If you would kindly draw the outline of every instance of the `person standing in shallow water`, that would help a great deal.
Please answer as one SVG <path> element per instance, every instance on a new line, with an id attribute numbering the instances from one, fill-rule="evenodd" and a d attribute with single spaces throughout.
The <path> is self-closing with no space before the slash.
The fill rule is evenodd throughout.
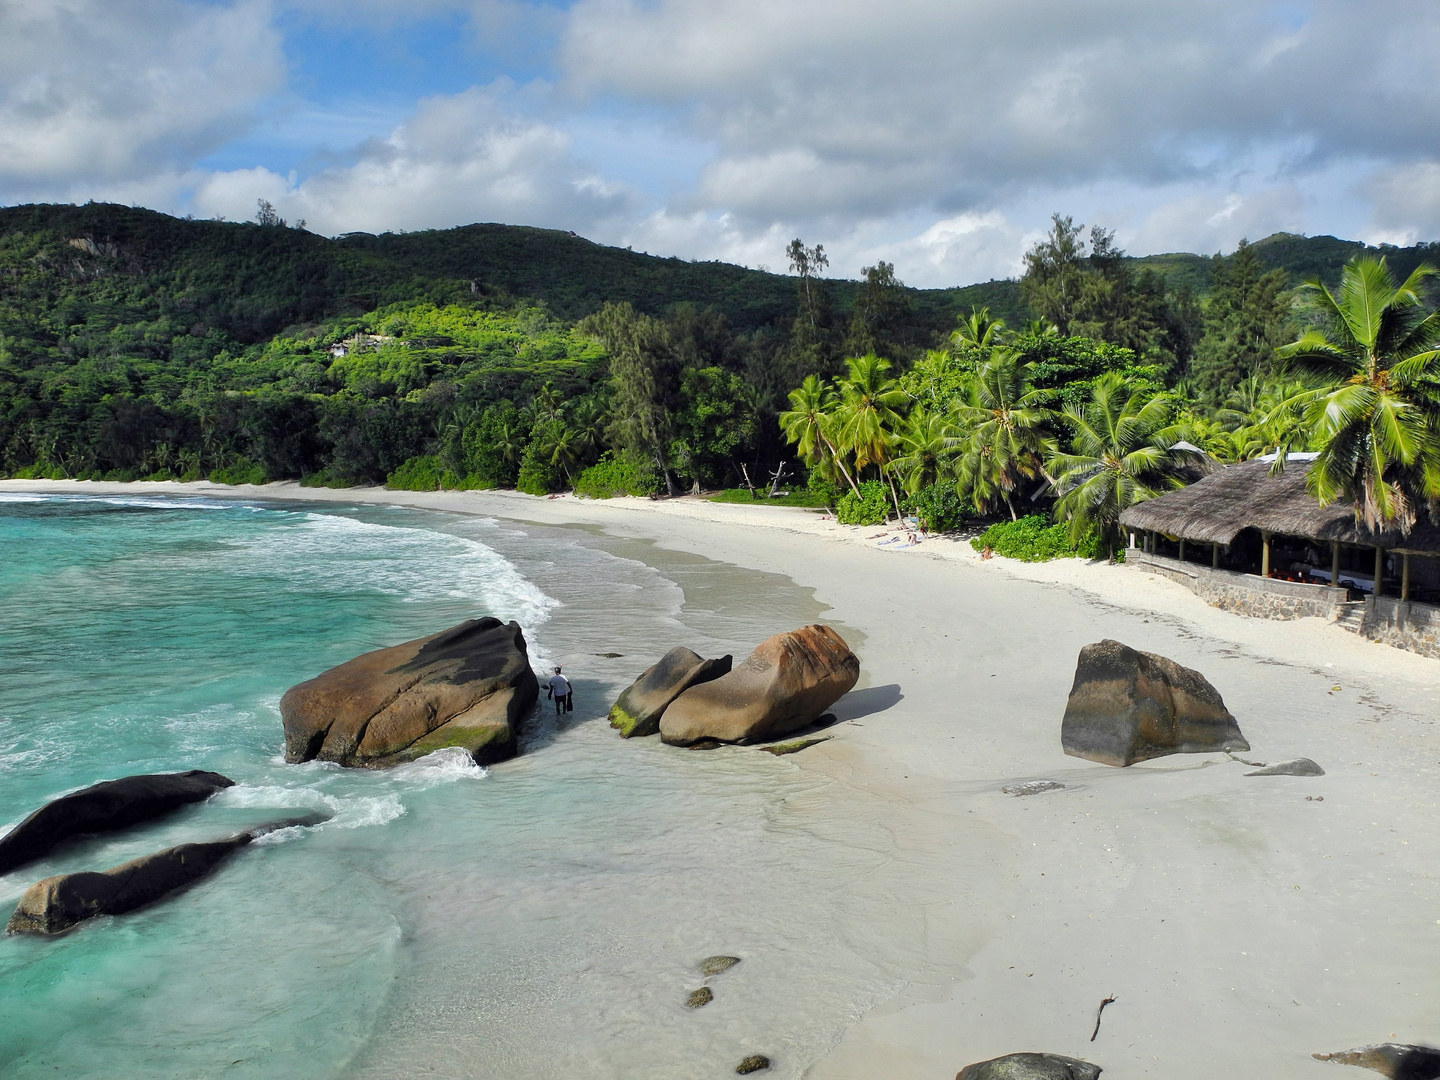
<path id="1" fill-rule="evenodd" d="M 573 689 L 567 679 L 563 676 L 561 666 L 556 666 L 553 674 L 549 681 L 548 693 L 554 700 L 557 715 L 563 712 L 567 713 L 573 710 Z"/>

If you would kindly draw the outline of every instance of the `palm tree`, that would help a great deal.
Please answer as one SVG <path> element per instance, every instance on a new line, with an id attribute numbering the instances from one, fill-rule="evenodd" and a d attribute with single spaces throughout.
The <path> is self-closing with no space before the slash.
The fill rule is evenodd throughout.
<path id="1" fill-rule="evenodd" d="M 539 454 L 551 464 L 560 466 L 573 490 L 574 484 L 572 467 L 580 458 L 583 451 L 578 436 L 574 430 L 559 420 L 547 424 Z"/>
<path id="2" fill-rule="evenodd" d="M 951 335 L 952 342 L 958 349 L 977 350 L 987 350 L 999 344 L 1005 332 L 1006 325 L 1003 319 L 992 318 L 988 307 L 972 307 L 970 315 L 960 319 L 957 329 Z"/>
<path id="3" fill-rule="evenodd" d="M 795 444 L 798 456 L 809 467 L 835 466 L 858 497 L 858 486 L 846 468 L 842 456 L 831 438 L 830 430 L 834 425 L 834 412 L 839 400 L 836 393 L 826 380 L 812 374 L 804 379 L 801 386 L 787 395 L 792 409 L 779 413 L 779 425 L 788 442 Z"/>
<path id="4" fill-rule="evenodd" d="M 532 398 L 532 406 L 537 418 L 546 421 L 558 418 L 562 396 L 550 380 L 546 380 Z"/>
<path id="5" fill-rule="evenodd" d="M 603 444 L 605 431 L 609 418 L 603 406 L 595 400 L 589 398 L 580 400 L 572 409 L 567 409 L 569 424 L 573 431 L 577 447 L 582 457 L 600 449 Z"/>
<path id="6" fill-rule="evenodd" d="M 903 487 L 908 493 L 913 494 L 938 481 L 946 471 L 948 463 L 959 440 L 957 430 L 949 418 L 942 414 L 929 411 L 924 406 L 915 405 L 896 434 L 896 444 L 900 453 L 890 460 L 891 473 L 899 476 Z"/>
<path id="7" fill-rule="evenodd" d="M 1306 477 L 1308 490 L 1324 505 L 1342 499 L 1353 503 L 1357 517 L 1373 530 L 1396 521 L 1406 533 L 1416 520 L 1416 503 L 1428 503 L 1432 517 L 1440 516 L 1440 338 L 1440 312 L 1417 319 L 1421 283 L 1438 272 L 1428 265 L 1418 266 L 1398 288 L 1384 259 L 1356 258 L 1344 267 L 1337 295 L 1316 279 L 1305 283 L 1330 325 L 1326 330 L 1311 329 L 1293 343 L 1276 350 L 1278 358 L 1326 379 L 1325 388 L 1296 396 L 1296 404 L 1304 408 L 1303 435 L 1320 450 Z M 1288 442 L 1277 456 L 1275 469 L 1284 469 Z"/>
<path id="8" fill-rule="evenodd" d="M 889 480 L 897 516 L 901 515 L 897 493 L 886 469 L 893 446 L 892 432 L 899 424 L 901 411 L 909 405 L 910 399 L 887 374 L 892 366 L 888 360 L 871 353 L 861 357 L 847 360 L 848 374 L 840 383 L 840 403 L 836 413 L 836 444 L 842 452 L 853 453 L 857 473 L 868 465 L 875 464 L 883 479 Z"/>
<path id="9" fill-rule="evenodd" d="M 1083 407 L 1067 406 L 1063 413 L 1074 432 L 1071 454 L 1054 454 L 1049 462 L 1059 497 L 1055 508 L 1058 518 L 1069 521 L 1071 540 L 1079 541 L 1092 529 L 1099 533 L 1102 542 L 1112 553 L 1123 538 L 1117 519 L 1124 509 L 1184 485 L 1178 473 L 1187 464 L 1190 454 L 1171 450 L 1175 443 L 1192 434 L 1182 425 L 1172 424 L 1176 402 L 1167 394 L 1132 388 L 1119 372 L 1110 372 L 1093 381 L 1090 400 Z"/>
<path id="10" fill-rule="evenodd" d="M 970 381 L 965 402 L 954 409 L 957 425 L 964 433 L 964 449 L 958 467 L 957 490 L 962 497 L 968 497 L 981 512 L 989 513 L 998 500 L 1003 500 L 1014 521 L 1018 517 L 1012 497 L 1022 482 L 1044 475 L 1044 457 L 1057 449 L 1051 429 L 1056 416 L 1048 406 L 1052 394 L 1034 388 L 1030 379 L 1031 365 L 1020 363 L 1018 354 L 1008 349 L 997 349 Z"/>

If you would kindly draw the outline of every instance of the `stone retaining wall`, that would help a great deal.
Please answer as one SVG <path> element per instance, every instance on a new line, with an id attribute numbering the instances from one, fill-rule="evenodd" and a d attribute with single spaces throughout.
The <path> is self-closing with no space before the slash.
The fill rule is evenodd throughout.
<path id="1" fill-rule="evenodd" d="M 1126 550 L 1125 565 L 1182 583 L 1213 606 L 1253 617 L 1285 620 L 1309 617 L 1335 619 L 1343 612 L 1349 590 L 1317 584 L 1291 582 L 1224 570 L 1150 554 L 1134 548 Z M 1440 660 L 1440 607 L 1383 596 L 1378 598 L 1366 597 L 1363 619 L 1353 628 L 1366 638 Z"/>

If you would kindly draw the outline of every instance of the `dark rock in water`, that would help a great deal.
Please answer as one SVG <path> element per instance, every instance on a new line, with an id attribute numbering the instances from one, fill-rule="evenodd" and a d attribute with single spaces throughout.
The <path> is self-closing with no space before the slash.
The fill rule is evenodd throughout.
<path id="1" fill-rule="evenodd" d="M 593 654 L 601 658 L 621 658 L 624 654 L 612 652 L 602 652 Z"/>
<path id="2" fill-rule="evenodd" d="M 435 635 L 363 654 L 287 691 L 280 704 L 285 731 L 286 760 L 295 763 L 317 758 L 349 766 L 383 767 L 411 760 L 445 747 L 462 746 L 478 764 L 503 760 L 516 754 L 518 727 L 538 699 L 538 680 L 531 669 L 523 633 L 518 624 L 488 617 L 466 622 Z"/>
<path id="3" fill-rule="evenodd" d="M 28 816 L 0 840 L 0 875 L 42 857 L 64 840 L 81 834 L 114 831 L 168 814 L 186 804 L 201 801 L 220 790 L 233 786 L 234 782 L 218 773 L 195 770 L 179 773 L 138 775 L 96 784 L 53 801 Z"/>
<path id="4" fill-rule="evenodd" d="M 710 976 L 719 974 L 740 963 L 741 959 L 737 957 L 720 955 L 708 957 L 700 962 L 699 969 L 703 975 Z"/>
<path id="5" fill-rule="evenodd" d="M 1246 776 L 1270 776 L 1275 775 L 1298 776 L 1325 776 L 1325 770 L 1309 758 L 1299 758 L 1271 764 L 1245 773 Z"/>
<path id="6" fill-rule="evenodd" d="M 1059 790 L 1064 789 L 1066 785 L 1060 782 L 1046 779 L 1042 779 L 1008 786 L 1002 788 L 1002 793 L 1018 796 L 1027 796 L 1053 790 Z"/>
<path id="7" fill-rule="evenodd" d="M 1099 1067 L 1081 1060 L 1059 1055 L 1044 1053 L 1016 1053 L 965 1066 L 957 1075 L 956 1080 L 1096 1080 L 1103 1070 Z"/>
<path id="8" fill-rule="evenodd" d="M 690 993 L 685 1002 L 686 1007 L 694 1009 L 702 1007 L 711 1002 L 714 996 L 712 991 L 707 985 L 702 987 Z"/>
<path id="9" fill-rule="evenodd" d="M 712 750 L 727 745 L 718 740 L 706 738 L 698 740 L 684 748 L 691 750 Z"/>
<path id="10" fill-rule="evenodd" d="M 860 663 L 841 637 L 828 626 L 813 625 L 773 636 L 760 644 L 744 662 L 719 678 L 688 688 L 669 705 L 661 719 L 660 730 L 664 742 L 684 746 L 709 737 L 726 742 L 763 742 L 811 724 L 857 683 Z"/>
<path id="11" fill-rule="evenodd" d="M 221 841 L 183 844 L 142 857 L 101 872 L 83 872 L 53 876 L 37 882 L 24 893 L 6 927 L 6 933 L 58 934 L 82 921 L 100 915 L 118 915 L 144 907 L 211 874 L 238 849 L 267 833 L 288 827 L 314 825 L 328 819 L 328 815 L 312 814 L 272 822 Z"/>
<path id="12" fill-rule="evenodd" d="M 1109 639 L 1082 648 L 1062 725 L 1062 747 L 1067 754 L 1121 767 L 1170 754 L 1249 750 L 1249 746 L 1218 692 L 1202 675 L 1158 654 L 1143 652 Z"/>
<path id="13" fill-rule="evenodd" d="M 830 740 L 834 736 L 823 736 L 825 737 L 803 739 L 761 748 L 762 751 L 778 756 L 789 755 Z"/>
<path id="14" fill-rule="evenodd" d="M 747 1056 L 737 1065 L 735 1072 L 742 1075 L 749 1074 L 771 1068 L 772 1061 L 766 1056 L 757 1054 Z"/>
<path id="15" fill-rule="evenodd" d="M 661 718 L 667 707 L 683 692 L 691 686 L 710 681 L 728 673 L 732 669 L 733 658 L 729 655 L 716 659 L 704 659 L 688 648 L 677 646 L 668 652 L 621 694 L 609 713 L 610 724 L 625 738 L 651 736 L 659 731 Z"/>
<path id="16" fill-rule="evenodd" d="M 1316 1059 L 1372 1069 L 1393 1080 L 1437 1080 L 1440 1076 L 1440 1049 L 1413 1044 L 1381 1043 L 1333 1053 L 1318 1053 L 1311 1055 Z"/>

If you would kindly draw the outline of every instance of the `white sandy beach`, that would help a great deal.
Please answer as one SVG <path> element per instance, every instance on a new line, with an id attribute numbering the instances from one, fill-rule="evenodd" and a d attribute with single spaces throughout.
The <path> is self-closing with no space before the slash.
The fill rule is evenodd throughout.
<path id="1" fill-rule="evenodd" d="M 1100 1063 L 1108 1080 L 1362 1076 L 1308 1055 L 1380 1041 L 1440 1042 L 1440 730 L 1440 662 L 1373 643 L 1317 620 L 1266 622 L 1215 610 L 1179 585 L 1121 565 L 981 561 L 968 544 L 937 538 L 900 551 L 875 547 L 877 528 L 851 529 L 802 510 L 678 501 L 539 499 L 507 492 L 413 493 L 368 489 L 0 481 L 0 491 L 219 495 L 234 498 L 386 503 L 554 525 L 578 524 L 794 579 L 832 609 L 834 619 L 863 631 L 861 688 L 839 707 L 834 739 L 787 760 L 861 791 L 891 838 L 887 858 L 905 869 L 906 889 L 886 902 L 924 927 L 927 949 L 905 990 L 859 1019 L 809 1075 L 819 1080 L 946 1079 L 967 1063 L 1009 1052 L 1043 1049 Z M 1063 755 L 1058 731 L 1080 646 L 1108 636 L 1201 670 L 1223 695 L 1261 762 L 1308 756 L 1328 770 L 1322 778 L 1254 777 L 1223 755 L 1178 755 L 1118 770 Z M 1067 788 L 1023 798 L 1000 793 L 1006 784 L 1038 777 L 1062 781 Z M 1093 1041 L 1096 1005 L 1113 995 Z"/>

